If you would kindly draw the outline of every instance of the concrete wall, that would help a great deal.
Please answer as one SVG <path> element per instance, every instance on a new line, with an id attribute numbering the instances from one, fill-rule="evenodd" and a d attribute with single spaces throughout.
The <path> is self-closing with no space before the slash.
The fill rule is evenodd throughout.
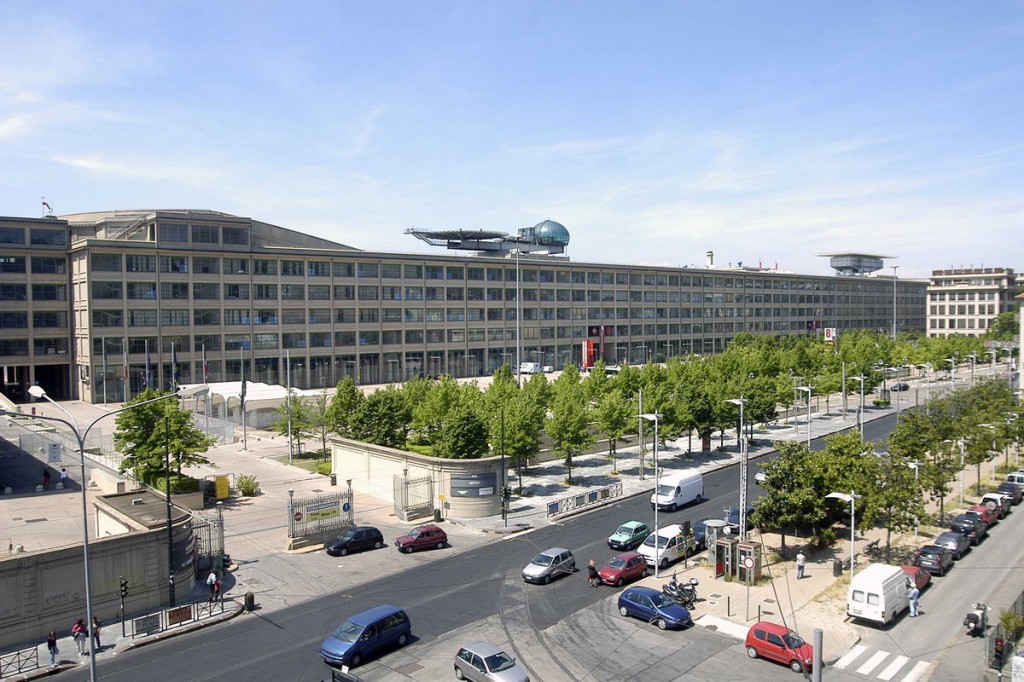
<path id="1" fill-rule="evenodd" d="M 51 629 L 64 637 L 77 619 L 86 617 L 82 546 L 74 545 L 49 550 L 19 554 L 0 560 L 0 648 L 44 640 Z M 90 567 L 93 592 L 93 612 L 108 628 L 118 618 L 120 577 L 124 576 L 129 582 L 129 594 L 125 603 L 126 614 L 131 614 L 160 608 L 167 601 L 167 548 L 165 531 L 149 530 L 90 540 Z M 176 576 L 176 595 L 188 595 L 195 583 L 194 572 L 186 571 Z"/>
<path id="2" fill-rule="evenodd" d="M 332 470 L 338 477 L 340 483 L 351 478 L 353 490 L 394 502 L 393 477 L 405 475 L 410 479 L 430 476 L 433 482 L 434 494 L 433 508 L 442 510 L 443 515 L 458 518 L 476 518 L 497 515 L 501 510 L 498 488 L 508 483 L 502 475 L 500 456 L 469 460 L 438 458 L 337 437 L 330 442 L 332 453 Z M 453 474 L 486 473 L 497 472 L 497 484 L 494 494 L 477 497 L 456 497 L 451 494 L 451 479 Z"/>

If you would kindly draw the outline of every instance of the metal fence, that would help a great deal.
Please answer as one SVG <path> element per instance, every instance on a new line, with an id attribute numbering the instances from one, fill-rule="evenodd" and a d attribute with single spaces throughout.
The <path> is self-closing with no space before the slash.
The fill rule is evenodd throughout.
<path id="1" fill-rule="evenodd" d="M 123 622 L 129 637 L 134 638 L 160 632 L 179 628 L 224 612 L 224 599 L 222 595 L 217 598 L 184 604 L 159 611 L 134 617 Z"/>
<path id="2" fill-rule="evenodd" d="M 38 647 L 34 647 L 6 653 L 0 655 L 0 678 L 5 678 L 11 675 L 31 671 L 39 668 Z"/>
<path id="3" fill-rule="evenodd" d="M 598 504 L 610 499 L 623 496 L 623 486 L 621 482 L 617 482 L 608 486 L 585 492 L 551 502 L 547 506 L 547 516 L 550 517 L 588 507 Z"/>
<path id="4" fill-rule="evenodd" d="M 429 476 L 410 479 L 403 475 L 395 475 L 393 479 L 394 501 L 394 507 L 397 516 L 404 521 L 429 514 L 432 510 L 433 502 L 433 479 Z"/>
<path id="5" fill-rule="evenodd" d="M 352 491 L 349 489 L 341 492 L 322 494 L 304 498 L 290 498 L 288 508 L 288 538 L 298 538 L 325 533 L 354 525 L 354 508 Z"/>
<path id="6" fill-rule="evenodd" d="M 211 568 L 217 570 L 218 574 L 223 574 L 223 558 L 225 554 L 223 514 L 219 508 L 214 512 L 209 512 L 202 510 L 197 510 L 192 512 L 196 575 L 200 576 L 208 572 Z"/>

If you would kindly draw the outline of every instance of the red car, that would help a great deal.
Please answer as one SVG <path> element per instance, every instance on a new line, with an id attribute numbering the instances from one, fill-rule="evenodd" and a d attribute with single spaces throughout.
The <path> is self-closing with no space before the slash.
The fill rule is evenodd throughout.
<path id="1" fill-rule="evenodd" d="M 788 665 L 795 672 L 811 671 L 813 656 L 813 647 L 800 638 L 796 633 L 781 625 L 774 623 L 762 621 L 755 624 L 749 629 L 745 642 L 747 653 L 750 658 L 764 658 Z"/>
<path id="2" fill-rule="evenodd" d="M 912 584 L 916 585 L 919 590 L 923 591 L 926 586 L 930 584 L 931 573 L 923 568 L 913 565 L 904 565 L 900 567 L 908 576 Z"/>
<path id="3" fill-rule="evenodd" d="M 631 551 L 618 554 L 613 557 L 604 565 L 599 568 L 598 573 L 602 582 L 607 585 L 621 586 L 626 582 L 647 576 L 647 563 L 643 556 L 636 552 Z"/>
<path id="4" fill-rule="evenodd" d="M 446 532 L 434 524 L 419 526 L 406 535 L 396 537 L 395 544 L 399 551 L 410 553 L 417 549 L 435 547 L 439 549 L 443 548 L 447 541 Z"/>
<path id="5" fill-rule="evenodd" d="M 996 511 L 984 505 L 976 505 L 970 507 L 966 510 L 966 514 L 976 516 L 979 518 L 989 526 L 994 525 L 999 519 L 999 513 Z"/>

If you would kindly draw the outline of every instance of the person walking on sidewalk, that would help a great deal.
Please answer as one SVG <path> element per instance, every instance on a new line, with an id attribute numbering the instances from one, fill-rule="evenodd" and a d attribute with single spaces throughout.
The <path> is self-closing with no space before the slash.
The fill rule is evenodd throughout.
<path id="1" fill-rule="evenodd" d="M 920 590 L 915 584 L 908 593 L 909 606 L 910 612 L 910 617 L 917 617 L 919 614 L 919 600 Z"/>
<path id="2" fill-rule="evenodd" d="M 796 566 L 797 576 L 796 576 L 798 580 L 803 578 L 805 569 L 806 558 L 801 549 L 796 556 Z"/>
<path id="3" fill-rule="evenodd" d="M 86 645 L 88 634 L 84 619 L 78 619 L 78 621 L 72 626 L 71 631 L 77 650 L 80 656 L 84 656 L 86 653 Z"/>
<path id="4" fill-rule="evenodd" d="M 95 650 L 99 651 L 102 647 L 100 638 L 101 626 L 100 622 L 96 616 L 92 618 L 91 633 Z"/>
<path id="5" fill-rule="evenodd" d="M 211 570 L 209 575 L 206 579 L 206 585 L 210 590 L 210 595 L 212 598 L 214 592 L 217 588 L 217 570 Z"/>
<path id="6" fill-rule="evenodd" d="M 48 468 L 44 468 L 42 476 L 42 484 L 43 490 L 48 490 L 50 482 L 51 477 Z"/>
<path id="7" fill-rule="evenodd" d="M 63 487 L 67 489 L 69 482 L 69 476 L 66 468 L 62 467 L 60 474 L 60 482 Z"/>
<path id="8" fill-rule="evenodd" d="M 50 631 L 47 640 L 47 646 L 50 656 L 50 666 L 53 667 L 57 666 L 56 660 L 59 653 L 57 642 L 57 637 L 55 631 Z"/>

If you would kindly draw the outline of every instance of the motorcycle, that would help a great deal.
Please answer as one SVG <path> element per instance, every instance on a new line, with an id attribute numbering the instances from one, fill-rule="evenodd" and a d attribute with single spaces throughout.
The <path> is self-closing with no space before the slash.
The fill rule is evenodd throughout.
<path id="1" fill-rule="evenodd" d="M 688 582 L 681 585 L 677 582 L 677 577 L 674 572 L 669 583 L 665 584 L 662 589 L 663 593 L 665 594 L 678 604 L 688 609 L 693 609 L 697 598 L 696 586 L 700 583 L 698 579 L 692 577 Z"/>
<path id="2" fill-rule="evenodd" d="M 984 636 L 987 628 L 987 619 L 988 607 L 982 603 L 973 603 L 972 610 L 967 613 L 962 624 L 967 628 L 967 634 L 973 636 Z"/>

